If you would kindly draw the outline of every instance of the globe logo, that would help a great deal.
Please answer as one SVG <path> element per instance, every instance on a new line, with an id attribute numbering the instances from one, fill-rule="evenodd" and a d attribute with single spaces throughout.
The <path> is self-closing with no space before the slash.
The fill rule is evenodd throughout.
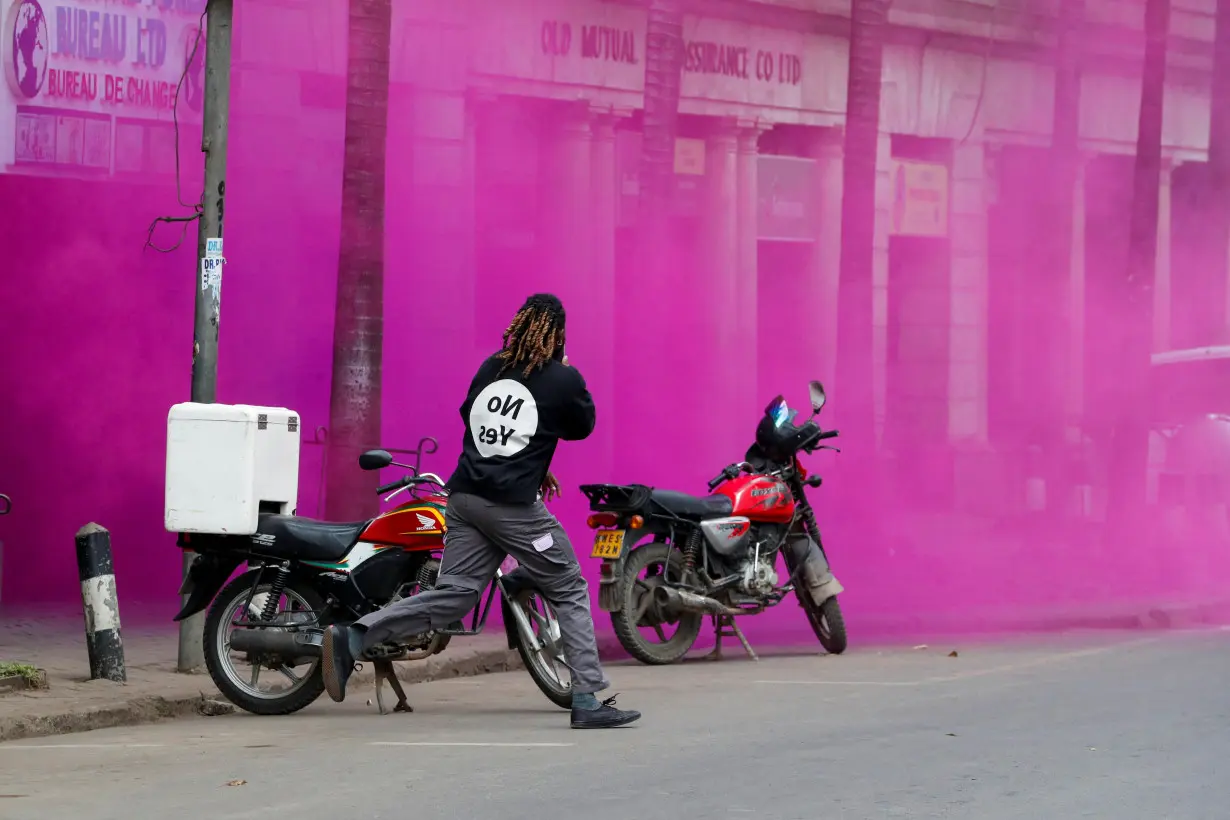
<path id="1" fill-rule="evenodd" d="M 49 48 L 49 37 L 46 16 L 38 0 L 15 0 L 10 9 L 5 29 L 8 43 L 8 58 L 5 62 L 6 75 L 15 94 L 24 99 L 33 99 L 41 92 L 46 79 Z"/>
<path id="2" fill-rule="evenodd" d="M 179 90 L 179 99 L 192 111 L 198 114 L 202 113 L 204 93 L 204 66 L 206 46 L 206 32 L 194 24 L 185 28 L 182 38 L 183 44 L 185 71 Z"/>

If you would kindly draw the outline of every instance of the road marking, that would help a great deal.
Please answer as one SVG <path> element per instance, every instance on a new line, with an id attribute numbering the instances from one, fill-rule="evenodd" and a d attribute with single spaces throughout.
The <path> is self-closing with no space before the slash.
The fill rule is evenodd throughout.
<path id="1" fill-rule="evenodd" d="M 819 685 L 832 686 L 885 687 L 909 687 L 922 685 L 936 681 L 929 679 L 925 679 L 917 681 L 852 681 L 830 680 L 755 680 L 754 683 L 768 685 Z"/>
<path id="2" fill-rule="evenodd" d="M 369 746 L 419 747 L 484 747 L 507 748 L 555 748 L 574 747 L 576 743 L 526 742 L 409 742 L 368 742 Z M 164 744 L 114 743 L 112 744 L 34 744 L 30 745 L 12 744 L 0 745 L 0 751 L 19 751 L 32 749 L 45 750 L 66 750 L 147 749 L 166 748 Z"/>
<path id="3" fill-rule="evenodd" d="M 367 745 L 376 746 L 419 747 L 491 747 L 514 748 L 535 748 L 544 747 L 555 748 L 576 746 L 574 743 L 552 743 L 548 742 L 540 743 L 531 742 L 517 743 L 487 742 L 393 742 L 371 742 Z"/>
<path id="4" fill-rule="evenodd" d="M 1119 649 L 1144 645 L 1161 641 L 1162 637 L 1148 637 L 1125 642 L 1109 646 L 1099 647 L 1063 653 L 982 669 L 942 676 L 924 678 L 913 681 L 850 681 L 818 680 L 756 680 L 755 683 L 767 685 L 852 686 L 914 687 L 962 681 L 997 674 L 1020 671 L 1035 667 L 1049 665 L 1069 660 L 1105 654 Z"/>
<path id="5" fill-rule="evenodd" d="M 116 743 L 114 744 L 40 744 L 22 745 L 18 744 L 10 745 L 0 745 L 0 751 L 17 751 L 33 749 L 66 749 L 70 750 L 93 749 L 119 749 L 128 748 L 132 749 L 151 748 L 163 748 L 165 744 L 136 744 Z"/>

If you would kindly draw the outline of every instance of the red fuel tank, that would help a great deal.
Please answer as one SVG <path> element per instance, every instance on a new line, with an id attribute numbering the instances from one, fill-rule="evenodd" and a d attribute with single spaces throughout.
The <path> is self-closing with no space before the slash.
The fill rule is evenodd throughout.
<path id="1" fill-rule="evenodd" d="M 788 485 L 777 479 L 762 475 L 745 475 L 729 481 L 717 488 L 716 493 L 726 496 L 731 500 L 733 507 L 732 516 L 744 516 L 757 522 L 788 523 L 793 519 L 795 508 L 795 501 Z"/>
<path id="2" fill-rule="evenodd" d="M 446 498 L 433 496 L 419 498 L 382 514 L 373 521 L 362 534 L 360 541 L 414 551 L 442 549 L 445 529 L 444 518 Z"/>

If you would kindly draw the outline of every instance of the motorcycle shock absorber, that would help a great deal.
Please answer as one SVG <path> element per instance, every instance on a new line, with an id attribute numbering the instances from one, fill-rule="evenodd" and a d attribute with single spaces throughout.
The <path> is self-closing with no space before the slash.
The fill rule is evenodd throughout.
<path id="1" fill-rule="evenodd" d="M 701 534 L 698 528 L 692 528 L 685 542 L 683 553 L 683 577 L 681 580 L 686 580 L 694 570 L 701 540 Z"/>
<path id="2" fill-rule="evenodd" d="M 271 621 L 277 613 L 280 599 L 288 583 L 290 576 L 290 569 L 284 565 L 278 568 L 271 583 L 271 588 L 261 614 L 261 621 Z"/>

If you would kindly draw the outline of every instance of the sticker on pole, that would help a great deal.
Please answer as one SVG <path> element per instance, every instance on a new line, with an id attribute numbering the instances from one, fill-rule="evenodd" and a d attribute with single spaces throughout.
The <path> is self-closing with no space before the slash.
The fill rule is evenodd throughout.
<path id="1" fill-rule="evenodd" d="M 223 261 L 222 257 L 206 257 L 201 260 L 201 269 L 200 278 L 202 291 L 211 290 L 220 290 Z"/>
<path id="2" fill-rule="evenodd" d="M 206 238 L 205 259 L 221 259 L 223 256 L 223 238 Z"/>

